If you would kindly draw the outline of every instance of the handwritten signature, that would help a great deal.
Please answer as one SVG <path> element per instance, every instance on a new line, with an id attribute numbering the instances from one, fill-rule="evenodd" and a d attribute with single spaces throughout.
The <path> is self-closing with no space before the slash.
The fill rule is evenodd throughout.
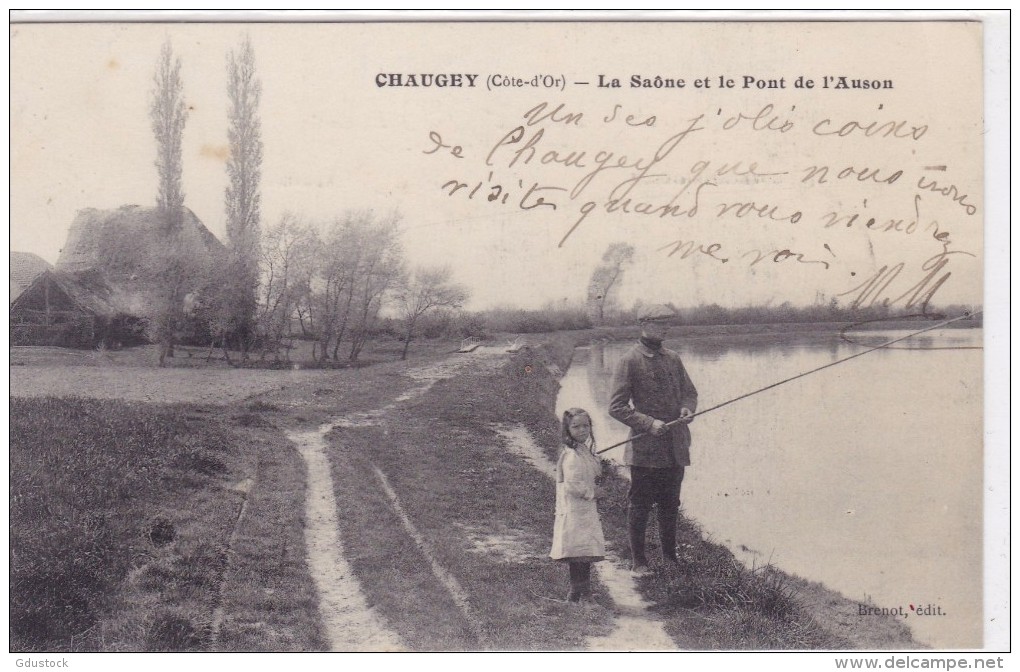
<path id="1" fill-rule="evenodd" d="M 883 266 L 856 286 L 835 296 L 840 297 L 851 297 L 850 306 L 855 309 L 878 305 L 890 307 L 900 305 L 908 309 L 915 308 L 925 309 L 938 291 L 952 277 L 952 272 L 945 269 L 956 255 L 975 257 L 972 253 L 960 250 L 949 250 L 947 245 L 942 251 L 926 259 L 918 269 L 908 269 L 905 262 Z M 922 277 L 916 277 L 919 270 Z"/>

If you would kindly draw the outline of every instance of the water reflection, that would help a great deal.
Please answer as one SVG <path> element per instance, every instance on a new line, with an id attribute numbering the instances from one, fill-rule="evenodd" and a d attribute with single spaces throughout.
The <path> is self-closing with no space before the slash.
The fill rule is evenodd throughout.
<path id="1" fill-rule="evenodd" d="M 946 616 L 907 616 L 917 638 L 941 649 L 981 646 L 982 542 L 982 359 L 980 349 L 880 350 L 781 386 L 697 418 L 693 424 L 692 466 L 684 485 L 684 508 L 717 541 L 726 543 L 748 562 L 774 562 L 783 568 L 836 589 L 852 599 L 869 599 L 877 606 L 941 605 Z M 666 344 L 680 352 L 699 393 L 699 406 L 703 409 L 898 337 L 898 332 L 856 333 L 867 341 L 847 343 L 835 335 L 804 337 L 785 343 L 774 337 L 729 340 L 696 339 Z M 560 406 L 583 406 L 592 413 L 600 447 L 626 439 L 627 428 L 608 417 L 609 387 L 614 367 L 631 343 L 599 343 L 577 350 L 574 362 L 561 382 Z M 931 348 L 981 346 L 981 330 L 935 332 L 903 343 Z M 620 459 L 622 446 L 606 454 Z"/>
<path id="2" fill-rule="evenodd" d="M 889 349 L 910 350 L 973 349 L 979 349 L 983 346 L 980 341 L 980 330 L 972 329 L 940 329 L 906 339 L 888 346 Z M 849 343 L 870 347 L 875 347 L 887 342 L 907 337 L 912 332 L 897 330 L 889 331 L 851 330 L 842 334 L 842 339 Z"/>

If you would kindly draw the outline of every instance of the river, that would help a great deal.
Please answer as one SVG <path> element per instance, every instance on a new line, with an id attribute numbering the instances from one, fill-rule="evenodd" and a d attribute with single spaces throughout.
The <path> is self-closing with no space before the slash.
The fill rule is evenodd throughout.
<path id="1" fill-rule="evenodd" d="M 681 496 L 684 513 L 699 522 L 710 539 L 725 544 L 748 565 L 772 563 L 789 572 L 823 584 L 869 606 L 900 610 L 918 640 L 936 648 L 976 648 L 982 646 L 983 407 L 981 329 L 946 329 L 904 341 L 889 349 L 877 350 L 700 416 L 691 424 L 694 445 Z M 854 334 L 855 344 L 826 333 L 783 344 L 773 338 L 725 345 L 705 338 L 665 344 L 679 352 L 698 391 L 701 410 L 908 333 L 886 331 Z M 613 367 L 632 343 L 598 343 L 575 351 L 574 359 L 561 384 L 557 411 L 576 405 L 592 411 L 595 436 L 602 447 L 626 439 L 628 429 L 606 415 Z M 607 457 L 621 459 L 623 447 L 607 452 Z"/>

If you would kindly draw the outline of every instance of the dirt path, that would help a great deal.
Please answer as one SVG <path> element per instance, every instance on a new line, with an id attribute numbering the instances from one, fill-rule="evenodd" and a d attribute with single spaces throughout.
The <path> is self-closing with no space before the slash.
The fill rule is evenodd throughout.
<path id="1" fill-rule="evenodd" d="M 608 548 L 606 561 L 594 564 L 595 574 L 606 589 L 617 609 L 615 627 L 608 636 L 588 639 L 587 648 L 594 651 L 649 651 L 678 650 L 677 646 L 665 631 L 661 622 L 652 616 L 646 609 L 651 605 L 638 593 L 633 576 L 619 557 Z M 555 465 L 534 443 L 527 429 L 522 426 L 498 428 L 511 450 L 550 478 L 555 478 Z"/>
<path id="2" fill-rule="evenodd" d="M 306 542 L 308 565 L 318 590 L 321 616 L 332 651 L 393 651 L 407 648 L 398 635 L 368 603 L 364 593 L 345 555 L 339 532 L 339 515 L 328 458 L 326 436 L 334 427 L 349 427 L 375 423 L 398 403 L 423 394 L 437 381 L 451 376 L 467 367 L 497 367 L 501 360 L 494 356 L 504 351 L 497 348 L 480 348 L 471 354 L 451 356 L 438 362 L 409 369 L 405 374 L 418 384 L 378 410 L 353 413 L 335 418 L 314 430 L 287 432 L 287 438 L 296 445 L 306 465 L 308 476 L 306 495 Z M 466 593 L 436 561 L 400 506 L 399 500 L 382 473 L 378 472 L 383 490 L 431 565 L 433 571 L 461 609 L 467 609 Z"/>
<path id="3" fill-rule="evenodd" d="M 406 649 L 399 637 L 374 610 L 370 608 L 349 564 L 345 559 L 343 546 L 338 531 L 338 515 L 329 463 L 326 454 L 325 435 L 334 427 L 331 423 L 312 431 L 286 433 L 290 441 L 294 442 L 306 464 L 308 475 L 306 494 L 306 521 L 305 534 L 309 569 L 318 588 L 320 609 L 331 651 L 391 651 Z"/>

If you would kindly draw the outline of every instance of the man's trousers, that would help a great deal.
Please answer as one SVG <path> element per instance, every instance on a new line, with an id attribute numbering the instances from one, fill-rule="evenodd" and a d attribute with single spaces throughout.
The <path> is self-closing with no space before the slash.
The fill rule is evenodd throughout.
<path id="1" fill-rule="evenodd" d="M 684 476 L 684 467 L 659 468 L 631 466 L 631 483 L 628 495 L 628 526 L 632 557 L 632 562 L 635 566 L 647 564 L 645 549 L 645 537 L 648 518 L 653 505 L 657 507 L 657 515 L 662 556 L 664 560 L 676 561 L 676 532 L 681 484 Z"/>

